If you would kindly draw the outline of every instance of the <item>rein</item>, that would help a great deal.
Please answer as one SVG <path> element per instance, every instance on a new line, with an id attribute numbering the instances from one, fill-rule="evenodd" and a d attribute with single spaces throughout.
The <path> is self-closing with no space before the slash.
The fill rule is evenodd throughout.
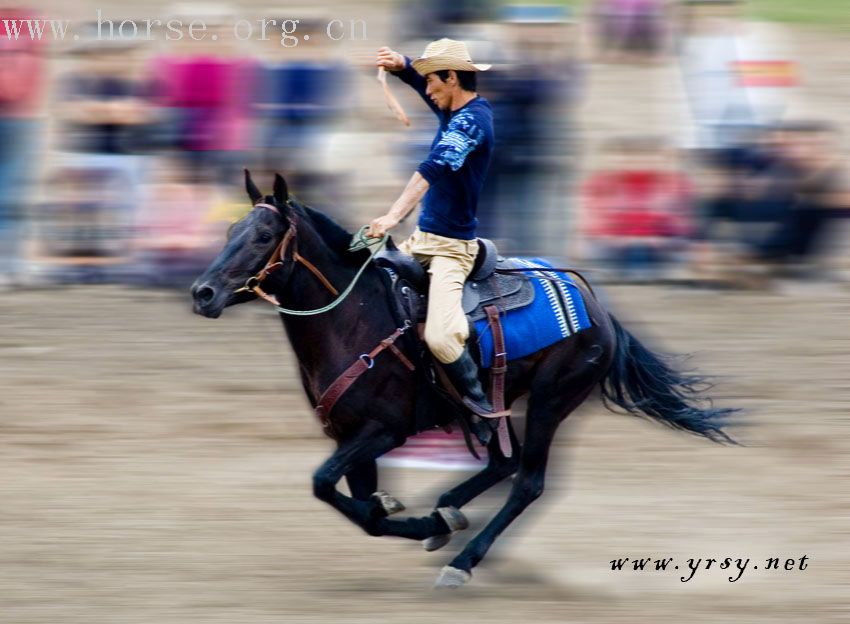
<path id="1" fill-rule="evenodd" d="M 381 239 L 373 239 L 366 236 L 367 226 L 363 226 L 355 236 L 348 251 L 357 251 L 368 247 L 370 254 L 346 289 L 340 294 L 315 265 L 299 254 L 297 246 L 297 220 L 293 214 L 290 218 L 290 225 L 281 241 L 262 270 L 247 280 L 244 286 L 235 291 L 236 293 L 249 291 L 274 305 L 279 313 L 295 316 L 308 316 L 317 315 L 331 310 L 341 303 L 351 292 L 362 274 L 373 258 L 385 245 L 388 238 L 386 234 Z M 333 295 L 338 297 L 332 302 L 321 308 L 310 310 L 295 310 L 282 307 L 275 296 L 262 290 L 261 284 L 268 276 L 283 266 L 287 250 L 291 243 L 293 245 L 292 260 L 305 266 L 325 287 Z M 280 215 L 279 210 L 271 204 L 259 203 L 254 206 L 268 209 Z"/>

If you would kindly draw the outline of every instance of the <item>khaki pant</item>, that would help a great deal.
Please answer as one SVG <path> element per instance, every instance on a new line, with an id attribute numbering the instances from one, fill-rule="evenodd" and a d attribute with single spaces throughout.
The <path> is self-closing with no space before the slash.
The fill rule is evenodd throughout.
<path id="1" fill-rule="evenodd" d="M 410 237 L 399 245 L 400 250 L 412 256 L 427 269 L 430 275 L 429 300 L 424 335 L 424 340 L 437 360 L 443 363 L 451 363 L 460 358 L 469 335 L 468 321 L 462 310 L 462 295 L 464 282 L 472 270 L 478 251 L 478 244 L 476 240 L 455 239 L 421 231 L 417 228 Z"/>

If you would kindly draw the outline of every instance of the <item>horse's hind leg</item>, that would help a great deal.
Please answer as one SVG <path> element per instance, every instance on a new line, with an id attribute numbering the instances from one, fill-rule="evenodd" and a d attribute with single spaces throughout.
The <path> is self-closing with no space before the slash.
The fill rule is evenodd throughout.
<path id="1" fill-rule="evenodd" d="M 452 507 L 460 508 L 496 484 L 515 473 L 519 466 L 518 456 L 521 449 L 511 424 L 508 422 L 512 451 L 512 458 L 507 458 L 502 454 L 497 435 L 493 436 L 488 445 L 488 463 L 486 467 L 471 477 L 440 496 L 437 503 L 437 507 Z"/>
<path id="2" fill-rule="evenodd" d="M 526 432 L 519 469 L 505 505 L 487 525 L 453 560 L 449 566 L 444 567 L 436 583 L 437 587 L 456 587 L 469 580 L 473 568 L 481 561 L 500 534 L 543 492 L 545 472 L 551 443 L 559 423 L 587 397 L 597 381 L 584 379 L 565 380 L 564 384 L 576 394 L 565 400 L 563 392 L 559 394 L 551 387 L 532 392 L 529 402 Z"/>
<path id="3" fill-rule="evenodd" d="M 518 442 L 512 426 L 508 423 L 512 451 L 512 458 L 507 458 L 502 454 L 497 436 L 493 436 L 488 446 L 488 463 L 486 467 L 471 477 L 440 496 L 436 506 L 437 510 L 454 508 L 459 509 L 482 493 L 516 472 L 519 465 L 518 455 L 521 448 Z M 432 537 L 423 541 L 423 547 L 428 551 L 434 551 L 448 544 L 451 538 L 451 532 Z"/>

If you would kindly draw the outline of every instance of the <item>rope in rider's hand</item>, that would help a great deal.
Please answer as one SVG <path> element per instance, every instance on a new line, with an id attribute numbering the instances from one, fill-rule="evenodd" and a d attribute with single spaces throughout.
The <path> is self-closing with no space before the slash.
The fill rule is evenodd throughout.
<path id="1" fill-rule="evenodd" d="M 387 82 L 387 73 L 384 67 L 378 67 L 377 80 L 381 83 L 386 103 L 391 112 L 395 115 L 398 120 L 402 122 L 406 126 L 410 126 L 410 121 L 403 108 L 401 105 L 392 93 Z"/>
<path id="2" fill-rule="evenodd" d="M 373 254 L 383 248 L 389 237 L 388 233 L 378 237 L 373 237 L 368 235 L 370 225 L 363 225 L 357 233 L 353 235 L 352 239 L 349 246 L 349 252 L 354 252 L 366 249 L 378 248 L 373 251 Z"/>

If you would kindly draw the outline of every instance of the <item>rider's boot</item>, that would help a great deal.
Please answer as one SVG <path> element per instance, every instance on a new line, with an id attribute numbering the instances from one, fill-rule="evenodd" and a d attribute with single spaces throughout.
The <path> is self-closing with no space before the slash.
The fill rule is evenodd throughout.
<path id="1" fill-rule="evenodd" d="M 462 397 L 464 405 L 472 412 L 471 429 L 483 446 L 487 446 L 496 425 L 495 418 L 509 415 L 510 411 L 496 412 L 484 392 L 478 377 L 478 367 L 466 347 L 458 360 L 447 364 L 442 364 L 450 380 Z"/>

